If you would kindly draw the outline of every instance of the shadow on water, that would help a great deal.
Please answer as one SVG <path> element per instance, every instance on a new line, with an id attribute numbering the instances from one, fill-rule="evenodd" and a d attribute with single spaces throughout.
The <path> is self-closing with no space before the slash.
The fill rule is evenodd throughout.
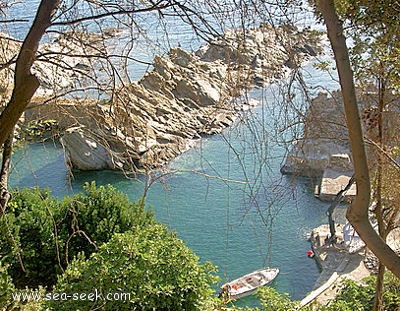
<path id="1" fill-rule="evenodd" d="M 11 169 L 10 180 L 10 184 L 12 188 L 21 187 L 34 187 L 49 188 L 54 196 L 61 197 L 69 193 L 71 189 L 68 174 L 68 170 L 65 165 L 63 152 L 60 146 L 52 142 L 47 142 L 42 144 L 28 144 L 16 150 L 13 155 Z"/>

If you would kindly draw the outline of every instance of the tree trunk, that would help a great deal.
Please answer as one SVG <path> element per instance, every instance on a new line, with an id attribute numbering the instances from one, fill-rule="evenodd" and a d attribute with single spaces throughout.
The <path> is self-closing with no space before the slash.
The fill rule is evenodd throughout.
<path id="1" fill-rule="evenodd" d="M 8 190 L 8 177 L 11 158 L 13 134 L 14 128 L 39 86 L 39 82 L 36 76 L 33 75 L 30 70 L 34 62 L 40 41 L 46 30 L 51 24 L 51 17 L 58 5 L 59 0 L 42 0 L 39 6 L 36 16 L 30 29 L 21 47 L 16 63 L 14 78 L 14 89 L 10 100 L 0 116 L 0 147 L 3 146 L 3 158 L 0 176 L 0 217 L 5 213 L 7 204 L 10 197 Z"/>
<path id="2" fill-rule="evenodd" d="M 6 211 L 7 204 L 10 198 L 10 194 L 8 190 L 8 178 L 11 160 L 12 151 L 13 135 L 9 135 L 8 139 L 5 142 L 3 147 L 2 164 L 0 172 L 0 219 Z"/>
<path id="3" fill-rule="evenodd" d="M 383 209 L 382 194 L 383 172 L 383 168 L 384 162 L 383 155 L 378 150 L 376 153 L 377 169 L 375 198 L 376 202 L 375 214 L 377 220 L 379 233 L 382 239 L 386 241 L 387 234 L 387 230 L 386 225 L 384 221 Z M 381 149 L 383 147 L 383 116 L 384 104 L 385 88 L 385 84 L 382 79 L 378 79 L 378 96 L 379 94 L 378 103 L 378 132 L 377 143 Z M 380 261 L 379 264 L 378 272 L 375 290 L 374 311 L 383 311 L 383 287 L 384 281 L 385 267 Z"/>
<path id="4" fill-rule="evenodd" d="M 353 174 L 351 178 L 345 188 L 339 191 L 336 195 L 334 200 L 331 204 L 327 211 L 329 227 L 330 229 L 330 243 L 336 243 L 337 238 L 336 235 L 335 223 L 333 219 L 333 213 L 335 209 L 342 201 L 346 193 L 351 187 L 353 184 L 355 179 Z"/>
<path id="5" fill-rule="evenodd" d="M 326 24 L 328 35 L 334 54 L 340 82 L 344 105 L 354 167 L 355 178 L 357 187 L 357 194 L 355 199 L 349 208 L 346 216 L 361 238 L 372 252 L 379 258 L 380 262 L 400 278 L 400 258 L 385 242 L 376 232 L 369 221 L 368 211 L 370 200 L 370 188 L 369 171 L 368 166 L 356 97 L 353 75 L 350 62 L 345 38 L 343 34 L 343 28 L 336 12 L 333 0 L 320 0 L 316 2 Z"/>
<path id="6" fill-rule="evenodd" d="M 51 18 L 53 13 L 58 6 L 59 0 L 42 0 L 40 4 L 35 18 L 29 32 L 22 45 L 17 59 L 14 77 L 14 89 L 10 100 L 0 116 L 0 147 L 4 144 L 6 140 L 12 132 L 12 130 L 18 121 L 39 86 L 39 82 L 36 76 L 33 75 L 30 70 L 34 62 L 40 41 L 46 30 L 51 24 Z"/>
<path id="7" fill-rule="evenodd" d="M 374 311 L 383 311 L 383 291 L 385 268 L 385 266 L 380 263 L 379 264 L 377 277 L 377 281 L 375 289 L 376 290 L 374 302 Z"/>

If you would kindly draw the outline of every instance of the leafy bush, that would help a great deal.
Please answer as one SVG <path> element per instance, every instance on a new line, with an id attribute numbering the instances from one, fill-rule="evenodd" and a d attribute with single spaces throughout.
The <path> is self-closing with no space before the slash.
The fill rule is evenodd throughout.
<path id="1" fill-rule="evenodd" d="M 398 278 L 390 272 L 386 272 L 384 282 L 384 296 L 383 294 L 385 310 L 390 311 L 399 311 L 400 309 L 400 278 Z"/>
<path id="2" fill-rule="evenodd" d="M 368 311 L 373 309 L 375 294 L 376 276 L 371 276 L 366 279 L 366 285 L 364 286 L 356 284 L 354 281 L 347 281 L 344 287 L 329 306 L 330 310 L 351 311 L 355 310 Z M 388 271 L 385 275 L 384 285 L 383 304 L 385 311 L 398 311 L 400 308 L 400 280 Z"/>
<path id="3" fill-rule="evenodd" d="M 43 301 L 33 299 L 28 301 L 23 299 L 22 297 L 28 297 L 24 294 L 43 295 L 44 293 L 43 287 L 33 291 L 28 289 L 24 290 L 19 290 L 17 291 L 14 285 L 10 276 L 8 275 L 6 266 L 2 265 L 0 261 L 0 311 L 18 310 L 23 311 L 39 311 L 43 309 Z M 20 300 L 16 299 L 18 294 L 21 299 Z"/>
<path id="4" fill-rule="evenodd" d="M 210 285 L 216 281 L 216 277 L 211 274 L 215 269 L 210 263 L 199 264 L 198 259 L 189 248 L 163 225 L 156 224 L 134 232 L 128 232 L 121 234 L 115 234 L 108 243 L 104 244 L 88 259 L 80 257 L 73 261 L 65 272 L 60 278 L 54 290 L 56 292 L 66 292 L 72 295 L 76 293 L 88 293 L 96 291 L 106 298 L 108 293 L 129 293 L 130 297 L 126 300 L 114 300 L 80 301 L 71 299 L 64 301 L 49 301 L 49 307 L 54 310 L 111 310 L 212 310 L 213 302 L 211 296 L 213 292 Z"/>
<path id="5" fill-rule="evenodd" d="M 362 286 L 351 280 L 347 280 L 343 288 L 342 289 L 330 305 L 330 310 L 351 311 L 355 310 L 362 311 L 368 311 L 373 309 L 374 297 L 375 291 L 374 286 L 370 280 L 367 286 Z"/>
<path id="6" fill-rule="evenodd" d="M 260 287 L 257 293 L 259 297 L 263 307 L 263 311 L 293 311 L 298 310 L 300 306 L 298 302 L 291 300 L 288 294 L 279 294 L 274 288 L 270 287 Z M 307 306 L 301 309 L 304 311 L 310 310 Z"/>
<path id="7" fill-rule="evenodd" d="M 35 188 L 33 191 L 25 190 L 14 194 L 13 199 L 8 206 L 8 212 L 0 221 L 0 226 L 1 234 L 0 238 L 1 260 L 10 265 L 9 271 L 17 286 L 21 288 L 32 285 L 39 285 L 39 281 L 47 284 L 51 278 L 55 278 L 55 274 L 61 271 L 57 264 L 56 245 L 63 245 L 59 234 L 56 239 L 54 232 L 55 230 L 50 213 L 57 217 L 56 205 L 54 199 L 50 197 L 48 191 L 41 191 Z"/>
<path id="8" fill-rule="evenodd" d="M 13 285 L 11 277 L 8 275 L 6 267 L 1 264 L 1 261 L 0 264 L 0 306 L 4 306 L 4 309 L 0 309 L 1 310 L 5 310 L 8 306 L 11 294 L 15 291 L 14 285 Z"/>
<path id="9" fill-rule="evenodd" d="M 325 311 L 369 311 L 373 309 L 375 290 L 376 277 L 372 276 L 365 279 L 366 285 L 361 285 L 351 280 L 346 280 L 340 292 L 327 306 L 314 303 L 312 306 L 300 307 L 304 311 L 312 310 Z M 287 294 L 280 294 L 274 289 L 270 287 L 263 287 L 258 290 L 258 294 L 263 307 L 262 311 L 292 311 L 299 310 L 299 303 L 291 300 Z M 400 311 L 400 280 L 388 271 L 385 275 L 383 304 L 385 311 Z"/>
<path id="10" fill-rule="evenodd" d="M 68 244 L 69 253 L 76 254 L 82 251 L 88 254 L 96 250 L 93 244 L 100 246 L 103 242 L 108 242 L 114 233 L 121 233 L 130 230 L 134 231 L 146 226 L 155 222 L 153 214 L 145 209 L 143 200 L 140 200 L 136 203 L 130 203 L 128 197 L 110 185 L 97 187 L 93 181 L 91 184 L 86 183 L 84 187 L 84 192 L 77 194 L 72 197 L 65 197 L 61 203 L 63 211 L 68 211 L 65 220 L 60 223 L 59 227 L 63 231 L 68 231 Z"/>
<path id="11" fill-rule="evenodd" d="M 143 202 L 130 203 L 127 197 L 110 186 L 104 187 L 96 187 L 95 183 L 84 185 L 84 192 L 71 197 L 67 197 L 60 201 L 50 196 L 49 191 L 36 189 L 16 191 L 13 195 L 13 199 L 9 202 L 8 212 L 0 221 L 0 247 L 1 261 L 10 265 L 9 272 L 18 288 L 36 287 L 40 285 L 51 286 L 55 284 L 57 277 L 67 266 L 68 262 L 80 252 L 88 256 L 99 246 L 108 241 L 114 233 L 130 230 L 138 230 L 142 227 L 154 222 L 153 214 L 145 210 Z"/>

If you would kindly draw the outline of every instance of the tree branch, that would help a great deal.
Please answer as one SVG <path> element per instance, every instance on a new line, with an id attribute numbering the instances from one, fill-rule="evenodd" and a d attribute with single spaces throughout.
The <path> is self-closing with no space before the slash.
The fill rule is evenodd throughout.
<path id="1" fill-rule="evenodd" d="M 101 14 L 90 16 L 88 16 L 73 20 L 69 21 L 60 22 L 56 22 L 52 23 L 52 26 L 63 26 L 72 25 L 80 23 L 87 21 L 90 21 L 100 19 L 112 16 L 125 15 L 141 13 L 149 12 L 167 8 L 173 6 L 173 4 L 161 4 L 166 0 L 161 0 L 149 7 L 139 9 L 127 10 L 121 10 L 108 12 Z"/>
<path id="2" fill-rule="evenodd" d="M 14 89 L 10 100 L 6 107 L 0 115 L 0 127 L 2 130 L 0 133 L 0 145 L 1 147 L 12 132 L 12 130 L 39 86 L 39 82 L 36 76 L 31 73 L 31 68 L 36 58 L 36 54 L 38 49 L 39 43 L 46 30 L 51 24 L 51 18 L 59 3 L 59 0 L 42 0 L 40 4 L 35 18 L 27 36 L 22 45 L 17 59 L 14 80 Z"/>
<path id="3" fill-rule="evenodd" d="M 21 22 L 25 23 L 29 21 L 30 20 L 22 19 L 14 19 L 10 20 L 0 20 L 0 24 L 13 23 L 23 23 Z"/>
<path id="4" fill-rule="evenodd" d="M 164 178 L 164 177 L 172 175 L 178 173 L 190 173 L 203 176 L 207 178 L 214 179 L 225 182 L 226 183 L 232 183 L 246 185 L 250 183 L 248 182 L 229 179 L 214 175 L 210 175 L 206 173 L 201 172 L 194 170 L 190 170 L 180 169 L 178 170 L 173 170 L 165 172 L 153 177 L 149 175 L 148 178 L 144 191 L 143 196 L 141 196 L 145 199 L 150 188 L 154 183 Z"/>
<path id="5" fill-rule="evenodd" d="M 398 277 L 400 277 L 400 258 L 385 242 L 374 230 L 369 220 L 368 213 L 370 198 L 370 183 L 369 172 L 362 131 L 356 96 L 352 69 L 349 58 L 348 50 L 343 32 L 342 24 L 337 15 L 333 0 L 319 0 L 317 4 L 320 11 L 326 24 L 328 35 L 334 54 L 340 81 L 351 148 L 352 154 L 357 191 L 356 197 L 352 204 L 348 209 L 346 216 L 357 232 L 368 247 L 379 259 L 382 263 Z"/>

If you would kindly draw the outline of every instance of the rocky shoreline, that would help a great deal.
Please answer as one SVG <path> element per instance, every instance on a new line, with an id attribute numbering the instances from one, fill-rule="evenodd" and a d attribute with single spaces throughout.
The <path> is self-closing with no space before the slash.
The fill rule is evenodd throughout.
<path id="1" fill-rule="evenodd" d="M 305 117 L 303 138 L 297 141 L 292 147 L 287 155 L 284 163 L 281 168 L 281 174 L 290 174 L 302 176 L 317 177 L 319 181 L 314 192 L 315 196 L 324 201 L 332 201 L 336 197 L 337 193 L 346 187 L 353 174 L 353 168 L 342 99 L 340 91 L 333 91 L 328 98 L 328 93 L 320 93 L 312 100 Z M 349 201 L 355 196 L 356 190 L 354 183 L 351 188 L 345 194 L 345 200 Z"/>
<path id="2" fill-rule="evenodd" d="M 297 141 L 291 147 L 281 168 L 281 173 L 312 177 L 317 177 L 319 182 L 315 190 L 315 196 L 324 201 L 332 201 L 338 192 L 345 188 L 353 174 L 353 167 L 345 116 L 342 96 L 340 91 L 334 91 L 329 94 L 320 92 L 312 101 L 305 115 L 303 137 Z M 364 135 L 366 139 L 366 151 L 373 166 L 373 145 L 367 141 L 375 141 L 378 134 L 377 117 L 379 113 L 376 106 L 377 98 L 377 93 L 372 87 L 366 90 L 357 89 L 357 94 Z M 383 128 L 385 132 L 390 132 L 399 127 L 399 114 L 397 108 L 383 110 Z M 354 183 L 345 195 L 345 200 L 350 201 L 355 197 L 357 187 Z M 397 103 L 399 99 L 391 98 L 391 103 Z M 395 147 L 391 142 L 387 142 L 389 148 Z"/>
<path id="3" fill-rule="evenodd" d="M 220 38 L 202 47 L 195 53 L 185 51 L 179 48 L 172 49 L 167 56 L 154 58 L 153 69 L 145 74 L 139 81 L 121 86 L 107 99 L 100 102 L 92 101 L 54 100 L 42 106 L 37 98 L 25 115 L 25 121 L 54 119 L 58 121 L 62 136 L 61 140 L 67 155 L 68 163 L 72 168 L 82 170 L 121 169 L 131 173 L 139 170 L 159 168 L 192 146 L 194 142 L 204 136 L 219 133 L 231 125 L 243 108 L 243 101 L 238 99 L 246 89 L 267 84 L 283 78 L 290 70 L 297 67 L 309 57 L 317 55 L 319 51 L 319 37 L 315 32 L 308 30 L 301 31 L 289 26 L 274 27 L 262 23 L 259 27 L 242 31 L 229 31 Z"/>

